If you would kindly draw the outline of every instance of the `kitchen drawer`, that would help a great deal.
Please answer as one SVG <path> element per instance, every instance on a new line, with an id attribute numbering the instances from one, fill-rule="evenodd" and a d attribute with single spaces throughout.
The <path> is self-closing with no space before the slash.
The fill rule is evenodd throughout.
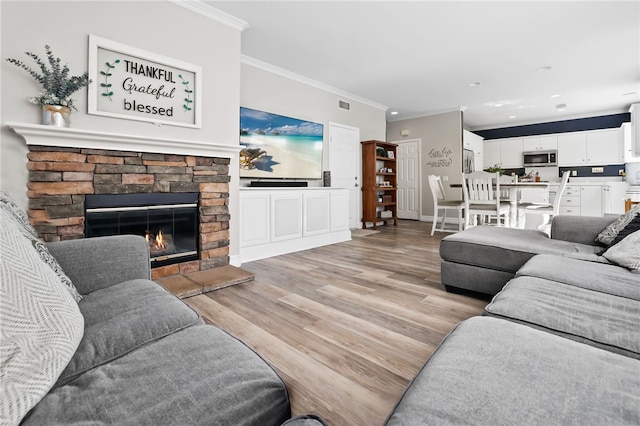
<path id="1" fill-rule="evenodd" d="M 559 210 L 559 214 L 562 215 L 569 215 L 580 216 L 581 214 L 581 210 L 579 204 L 575 206 L 560 206 Z"/>
<path id="2" fill-rule="evenodd" d="M 566 186 L 563 196 L 579 196 L 581 192 L 581 188 L 579 186 L 575 187 Z"/>
<path id="3" fill-rule="evenodd" d="M 578 195 L 563 195 L 560 204 L 563 206 L 571 206 L 575 205 L 578 209 L 580 207 L 581 201 L 581 197 Z"/>

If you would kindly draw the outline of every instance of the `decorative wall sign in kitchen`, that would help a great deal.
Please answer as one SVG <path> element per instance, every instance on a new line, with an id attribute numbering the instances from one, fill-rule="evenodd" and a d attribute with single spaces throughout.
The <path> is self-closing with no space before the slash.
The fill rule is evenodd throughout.
<path id="1" fill-rule="evenodd" d="M 88 91 L 88 113 L 98 115 L 172 125 L 197 128 L 201 128 L 201 67 L 175 59 L 163 56 L 93 35 L 89 35 L 89 75 L 92 81 Z"/>

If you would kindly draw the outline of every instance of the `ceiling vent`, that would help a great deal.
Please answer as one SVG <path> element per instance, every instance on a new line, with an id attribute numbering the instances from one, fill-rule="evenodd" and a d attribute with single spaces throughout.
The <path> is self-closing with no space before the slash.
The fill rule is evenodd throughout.
<path id="1" fill-rule="evenodd" d="M 345 101 L 339 100 L 338 107 L 345 110 L 350 110 L 350 103 L 349 103 Z"/>

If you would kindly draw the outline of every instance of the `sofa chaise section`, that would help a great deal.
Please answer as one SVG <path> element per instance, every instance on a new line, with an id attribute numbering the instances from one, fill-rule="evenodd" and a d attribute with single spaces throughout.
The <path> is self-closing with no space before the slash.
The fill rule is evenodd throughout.
<path id="1" fill-rule="evenodd" d="M 440 246 L 442 283 L 448 291 L 469 290 L 493 296 L 499 292 L 503 287 L 529 259 L 538 254 L 550 254 L 585 259 L 595 260 L 602 247 L 593 242 L 598 233 L 614 220 L 614 218 L 595 218 L 571 216 L 556 216 L 552 223 L 552 239 L 540 231 L 488 226 L 478 226 L 444 237 Z M 578 232 L 581 228 L 583 233 Z"/>
<path id="2" fill-rule="evenodd" d="M 566 424 L 585 425 L 640 425 L 640 374 L 640 361 L 573 341 L 523 325 L 490 317 L 475 317 L 461 323 L 447 336 L 409 387 L 387 421 L 387 426 L 406 425 L 562 425 Z"/>

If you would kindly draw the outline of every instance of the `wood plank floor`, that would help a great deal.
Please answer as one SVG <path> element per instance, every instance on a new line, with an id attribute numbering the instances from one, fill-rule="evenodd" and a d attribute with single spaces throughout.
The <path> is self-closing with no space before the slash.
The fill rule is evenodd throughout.
<path id="1" fill-rule="evenodd" d="M 207 322 L 214 324 L 240 339 L 269 362 L 285 381 L 290 393 L 293 414 L 312 413 L 320 415 L 332 425 L 382 425 L 407 386 L 443 338 L 458 322 L 481 313 L 487 301 L 445 292 L 440 283 L 440 259 L 438 251 L 443 234 L 429 237 L 431 223 L 400 220 L 398 226 L 381 226 L 377 234 L 355 237 L 352 241 L 243 264 L 242 268 L 255 274 L 256 280 L 186 299 L 187 303 L 201 313 Z"/>

